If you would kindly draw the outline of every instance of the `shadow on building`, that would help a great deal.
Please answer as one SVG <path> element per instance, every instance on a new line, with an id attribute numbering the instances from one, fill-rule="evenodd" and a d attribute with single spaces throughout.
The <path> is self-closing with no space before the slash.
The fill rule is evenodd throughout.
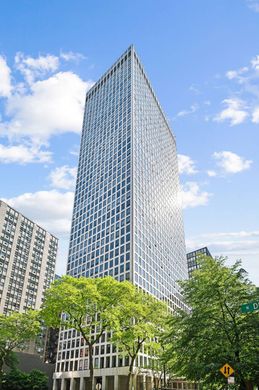
<path id="1" fill-rule="evenodd" d="M 48 377 L 48 388 L 51 390 L 53 386 L 53 379 L 52 379 L 55 367 L 55 365 L 54 364 L 50 364 L 44 363 L 42 359 L 39 355 L 26 353 L 22 352 L 17 352 L 17 356 L 19 360 L 18 367 L 21 371 L 27 372 L 27 373 L 33 370 L 39 370 L 46 374 Z"/>
<path id="2" fill-rule="evenodd" d="M 55 378 L 53 390 L 91 390 L 90 386 L 89 377 L 76 377 L 72 378 L 70 377 L 64 378 L 63 376 L 60 378 Z M 100 383 L 101 385 L 101 390 L 128 390 L 127 383 L 127 375 L 110 375 L 112 376 L 100 377 L 97 376 L 94 378 L 95 384 Z M 183 379 L 176 379 L 168 383 L 167 387 L 159 387 L 160 390 L 194 390 L 198 388 L 196 384 L 187 382 Z M 136 378 L 134 387 L 134 390 L 151 390 L 155 389 L 154 384 L 153 378 L 151 376 L 139 374 Z"/>

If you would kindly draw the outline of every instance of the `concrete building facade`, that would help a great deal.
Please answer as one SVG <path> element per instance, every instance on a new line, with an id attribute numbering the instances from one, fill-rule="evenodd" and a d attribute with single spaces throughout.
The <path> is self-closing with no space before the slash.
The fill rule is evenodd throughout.
<path id="1" fill-rule="evenodd" d="M 177 156 L 175 139 L 137 55 L 132 45 L 87 93 L 86 100 L 72 222 L 67 271 L 71 276 L 102 277 L 110 275 L 120 281 L 128 280 L 145 291 L 166 302 L 171 309 L 184 306 L 177 281 L 188 278 L 179 183 Z M 78 333 L 73 329 L 60 331 L 54 389 L 87 389 L 87 379 L 89 375 L 88 349 Z M 94 349 L 95 381 L 102 381 L 102 390 L 123 390 L 128 372 L 128 360 L 120 357 L 114 346 L 109 343 L 108 335 L 104 334 L 101 341 Z M 137 362 L 137 367 L 147 367 L 149 358 L 144 349 L 140 352 Z M 143 373 L 139 381 L 145 381 L 147 389 L 152 386 L 150 376 Z"/>
<path id="2" fill-rule="evenodd" d="M 28 309 L 39 309 L 42 303 L 43 297 L 46 290 L 54 279 L 58 242 L 57 238 L 27 218 L 4 202 L 0 200 L 0 313 L 7 314 L 12 311 L 24 312 Z"/>

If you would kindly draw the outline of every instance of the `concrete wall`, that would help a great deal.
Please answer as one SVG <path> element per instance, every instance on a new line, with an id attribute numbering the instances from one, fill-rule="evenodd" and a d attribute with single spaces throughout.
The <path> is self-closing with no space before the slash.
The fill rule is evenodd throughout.
<path id="1" fill-rule="evenodd" d="M 29 372 L 35 369 L 39 370 L 43 372 L 48 376 L 49 380 L 48 384 L 49 388 L 49 390 L 51 390 L 53 385 L 53 379 L 52 379 L 55 367 L 55 365 L 53 364 L 48 364 L 44 363 L 40 357 L 36 355 L 24 353 L 25 352 L 19 352 L 18 351 L 17 356 L 19 360 L 18 369 L 23 370 L 21 371 Z"/>

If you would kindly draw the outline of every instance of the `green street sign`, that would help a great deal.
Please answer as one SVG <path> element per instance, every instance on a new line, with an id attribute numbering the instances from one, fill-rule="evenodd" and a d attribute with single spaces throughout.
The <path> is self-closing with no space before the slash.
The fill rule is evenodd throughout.
<path id="1" fill-rule="evenodd" d="M 243 304 L 241 307 L 241 312 L 244 313 L 254 312 L 253 311 L 259 310 L 259 301 L 254 301 L 256 302 L 250 302 L 246 304 Z"/>

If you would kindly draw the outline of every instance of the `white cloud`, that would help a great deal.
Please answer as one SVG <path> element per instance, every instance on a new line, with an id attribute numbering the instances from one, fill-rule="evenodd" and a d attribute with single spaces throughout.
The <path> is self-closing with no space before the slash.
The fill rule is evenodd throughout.
<path id="1" fill-rule="evenodd" d="M 80 149 L 80 145 L 74 145 L 70 151 L 70 154 L 77 157 L 79 156 Z"/>
<path id="2" fill-rule="evenodd" d="M 257 285 L 259 284 L 258 264 L 259 254 L 259 231 L 236 231 L 232 232 L 218 232 L 201 234 L 196 236 L 190 237 L 186 240 L 187 251 L 191 251 L 202 247 L 207 246 L 213 256 L 228 256 L 228 265 L 233 264 L 234 261 L 241 258 L 243 267 L 249 274 L 250 279 Z"/>
<path id="3" fill-rule="evenodd" d="M 213 255 L 228 255 L 239 254 L 240 257 L 243 254 L 255 254 L 259 255 L 259 231 L 238 231 L 236 232 L 220 232 L 200 234 L 200 236 L 192 237 L 186 240 L 187 250 L 190 251 L 197 249 L 206 245 L 211 251 Z"/>
<path id="4" fill-rule="evenodd" d="M 259 238 L 259 231 L 255 230 L 256 231 L 245 231 L 241 230 L 243 231 L 231 232 L 221 232 L 211 233 L 207 233 L 201 236 L 201 237 L 205 237 L 211 239 L 219 239 L 226 238 L 224 239 L 235 238 L 239 239 L 242 238 Z"/>
<path id="5" fill-rule="evenodd" d="M 188 110 L 183 110 L 177 113 L 176 117 L 182 117 L 190 115 L 194 113 L 198 110 L 199 106 L 197 104 L 193 104 L 193 106 L 192 104 Z"/>
<path id="6" fill-rule="evenodd" d="M 58 167 L 53 170 L 50 174 L 51 185 L 55 188 L 63 189 L 68 190 L 73 188 L 74 190 L 76 177 L 77 169 L 76 167 L 70 167 L 66 165 L 64 166 Z"/>
<path id="7" fill-rule="evenodd" d="M 11 93 L 12 88 L 11 83 L 11 71 L 7 64 L 6 59 L 2 56 L 0 56 L 0 97 L 8 97 Z"/>
<path id="8" fill-rule="evenodd" d="M 231 70 L 226 72 L 226 77 L 231 80 L 232 79 L 237 78 L 238 74 L 238 71 L 234 70 Z"/>
<path id="9" fill-rule="evenodd" d="M 182 187 L 181 196 L 182 194 L 182 202 L 183 208 L 191 208 L 199 206 L 205 205 L 208 203 L 209 199 L 212 194 L 209 193 L 201 190 L 197 182 L 186 182 Z"/>
<path id="10" fill-rule="evenodd" d="M 237 70 L 230 70 L 226 72 L 226 76 L 229 80 L 238 79 L 241 83 L 243 79 L 242 79 L 241 75 L 242 75 L 250 70 L 249 69 L 248 67 L 243 67 Z"/>
<path id="11" fill-rule="evenodd" d="M 80 132 L 82 125 L 85 96 L 86 90 L 90 88 L 92 84 L 91 82 L 85 82 L 72 72 L 60 72 L 44 80 L 33 82 L 28 93 L 18 93 L 14 94 L 8 99 L 7 106 L 7 115 L 11 118 L 9 122 L 4 123 L 0 123 L 0 130 L 2 130 L 2 134 L 12 138 L 19 139 L 24 137 L 28 138 L 37 144 L 46 143 L 51 136 L 62 133 L 69 132 Z"/>
<path id="12" fill-rule="evenodd" d="M 252 122 L 257 124 L 258 122 L 259 124 L 259 107 L 256 107 L 253 112 L 252 115 Z"/>
<path id="13" fill-rule="evenodd" d="M 33 193 L 25 193 L 13 198 L 4 199 L 4 201 L 44 228 L 49 231 L 49 232 L 58 236 L 67 235 L 70 230 L 74 193 L 72 192 L 68 192 L 62 193 L 53 189 L 52 191 L 40 191 Z"/>
<path id="14" fill-rule="evenodd" d="M 199 95 L 200 93 L 200 91 L 196 85 L 192 84 L 189 88 L 189 91 L 193 92 L 194 94 Z"/>
<path id="15" fill-rule="evenodd" d="M 254 11 L 257 12 L 259 12 L 259 1 L 257 0 L 247 0 L 248 7 Z"/>
<path id="16" fill-rule="evenodd" d="M 215 152 L 212 157 L 217 161 L 217 165 L 221 168 L 223 169 L 224 173 L 236 173 L 241 172 L 250 168 L 252 162 L 251 160 L 247 160 L 244 158 L 232 152 L 228 151 L 223 151 L 219 152 Z"/>
<path id="17" fill-rule="evenodd" d="M 213 177 L 217 176 L 217 173 L 213 170 L 208 170 L 207 173 L 209 177 Z"/>
<path id="18" fill-rule="evenodd" d="M 11 72 L 6 63 L 5 59 L 0 56 L 0 95 L 7 97 L 4 108 L 3 114 L 0 118 L 0 137 L 7 137 L 12 144 L 22 143 L 24 145 L 47 145 L 50 138 L 55 135 L 70 132 L 80 133 L 82 126 L 84 105 L 86 91 L 93 85 L 92 81 L 83 81 L 79 76 L 74 73 L 69 71 L 63 72 L 58 70 L 62 64 L 62 60 L 72 60 L 76 61 L 84 57 L 79 53 L 62 53 L 58 56 L 49 54 L 36 57 L 28 56 L 20 52 L 15 55 L 15 67 L 23 74 L 23 80 L 13 81 L 11 86 Z"/>
<path id="19" fill-rule="evenodd" d="M 258 97 L 258 94 L 256 90 L 258 77 L 259 77 L 259 55 L 257 55 L 251 59 L 249 64 L 248 65 L 235 70 L 230 70 L 226 72 L 226 76 L 229 80 L 233 80 L 236 81 L 244 87 L 244 90 L 239 92 L 243 92 L 245 91 L 253 93 L 251 94 L 256 94 Z"/>
<path id="20" fill-rule="evenodd" d="M 83 54 L 76 52 L 68 51 L 70 52 L 61 52 L 60 54 L 60 58 L 64 59 L 66 61 L 73 61 L 77 62 L 83 59 L 87 59 L 86 58 Z"/>
<path id="21" fill-rule="evenodd" d="M 69 238 L 72 216 L 74 192 L 68 192 L 62 193 L 53 189 L 52 191 L 40 191 L 33 193 L 25 193 L 13 198 L 3 199 L 4 201 L 22 213 L 28 218 L 37 223 L 37 224 L 56 236 L 59 240 L 59 246 L 56 267 L 56 272 L 59 274 L 64 274 L 67 261 Z"/>
<path id="22" fill-rule="evenodd" d="M 197 170 L 195 166 L 195 162 L 188 156 L 186 155 L 178 154 L 178 159 L 179 173 L 182 174 L 186 174 L 191 175 L 197 173 Z"/>
<path id="23" fill-rule="evenodd" d="M 0 162 L 5 164 L 10 163 L 26 164 L 31 163 L 47 163 L 51 162 L 51 158 L 52 154 L 48 151 L 39 149 L 38 147 L 33 146 L 21 145 L 23 144 L 17 145 L 11 145 L 7 146 L 0 144 Z"/>
<path id="24" fill-rule="evenodd" d="M 245 251 L 251 253 L 255 250 L 259 252 L 259 246 L 257 240 L 247 240 L 249 239 L 241 240 L 230 240 L 225 238 L 221 239 L 217 239 L 213 240 L 213 238 L 209 239 L 209 238 L 205 240 L 201 238 L 198 244 L 194 246 L 194 241 L 187 241 L 188 247 L 197 248 L 201 247 L 206 246 L 212 251 L 214 255 L 226 255 L 239 252 L 240 254 Z"/>
<path id="25" fill-rule="evenodd" d="M 246 109 L 246 107 L 243 101 L 236 98 L 230 98 L 232 99 L 227 99 L 223 100 L 223 102 L 226 106 L 226 108 L 219 113 L 214 119 L 215 121 L 220 122 L 226 121 L 226 120 L 230 121 L 230 125 L 232 126 L 240 124 L 244 122 L 248 115 L 248 112 L 244 109 Z"/>
<path id="26" fill-rule="evenodd" d="M 229 120 L 231 125 L 241 124 L 247 117 L 251 118 L 252 122 L 257 123 L 257 109 L 259 94 L 259 86 L 258 82 L 259 78 L 259 55 L 255 55 L 251 60 L 248 65 L 235 70 L 230 70 L 226 72 L 226 77 L 233 82 L 238 84 L 237 94 L 245 99 L 243 100 L 235 98 L 226 99 L 222 102 L 226 104 L 226 109 L 222 111 L 216 116 L 215 120 L 220 121 Z M 244 100 L 248 102 L 248 104 L 245 103 Z M 258 1 L 258 8 L 259 6 L 259 0 Z"/>
<path id="27" fill-rule="evenodd" d="M 24 77 L 26 81 L 30 84 L 32 84 L 36 78 L 41 77 L 45 75 L 50 72 L 56 72 L 59 67 L 59 57 L 52 55 L 48 55 L 44 56 L 40 55 L 36 58 L 31 57 L 29 56 L 25 56 L 22 52 L 18 52 L 15 57 L 16 68 L 20 70 Z"/>
<path id="28" fill-rule="evenodd" d="M 259 55 L 255 56 L 251 61 L 251 65 L 254 70 L 259 71 Z M 259 7 L 259 2 L 258 5 Z"/>

